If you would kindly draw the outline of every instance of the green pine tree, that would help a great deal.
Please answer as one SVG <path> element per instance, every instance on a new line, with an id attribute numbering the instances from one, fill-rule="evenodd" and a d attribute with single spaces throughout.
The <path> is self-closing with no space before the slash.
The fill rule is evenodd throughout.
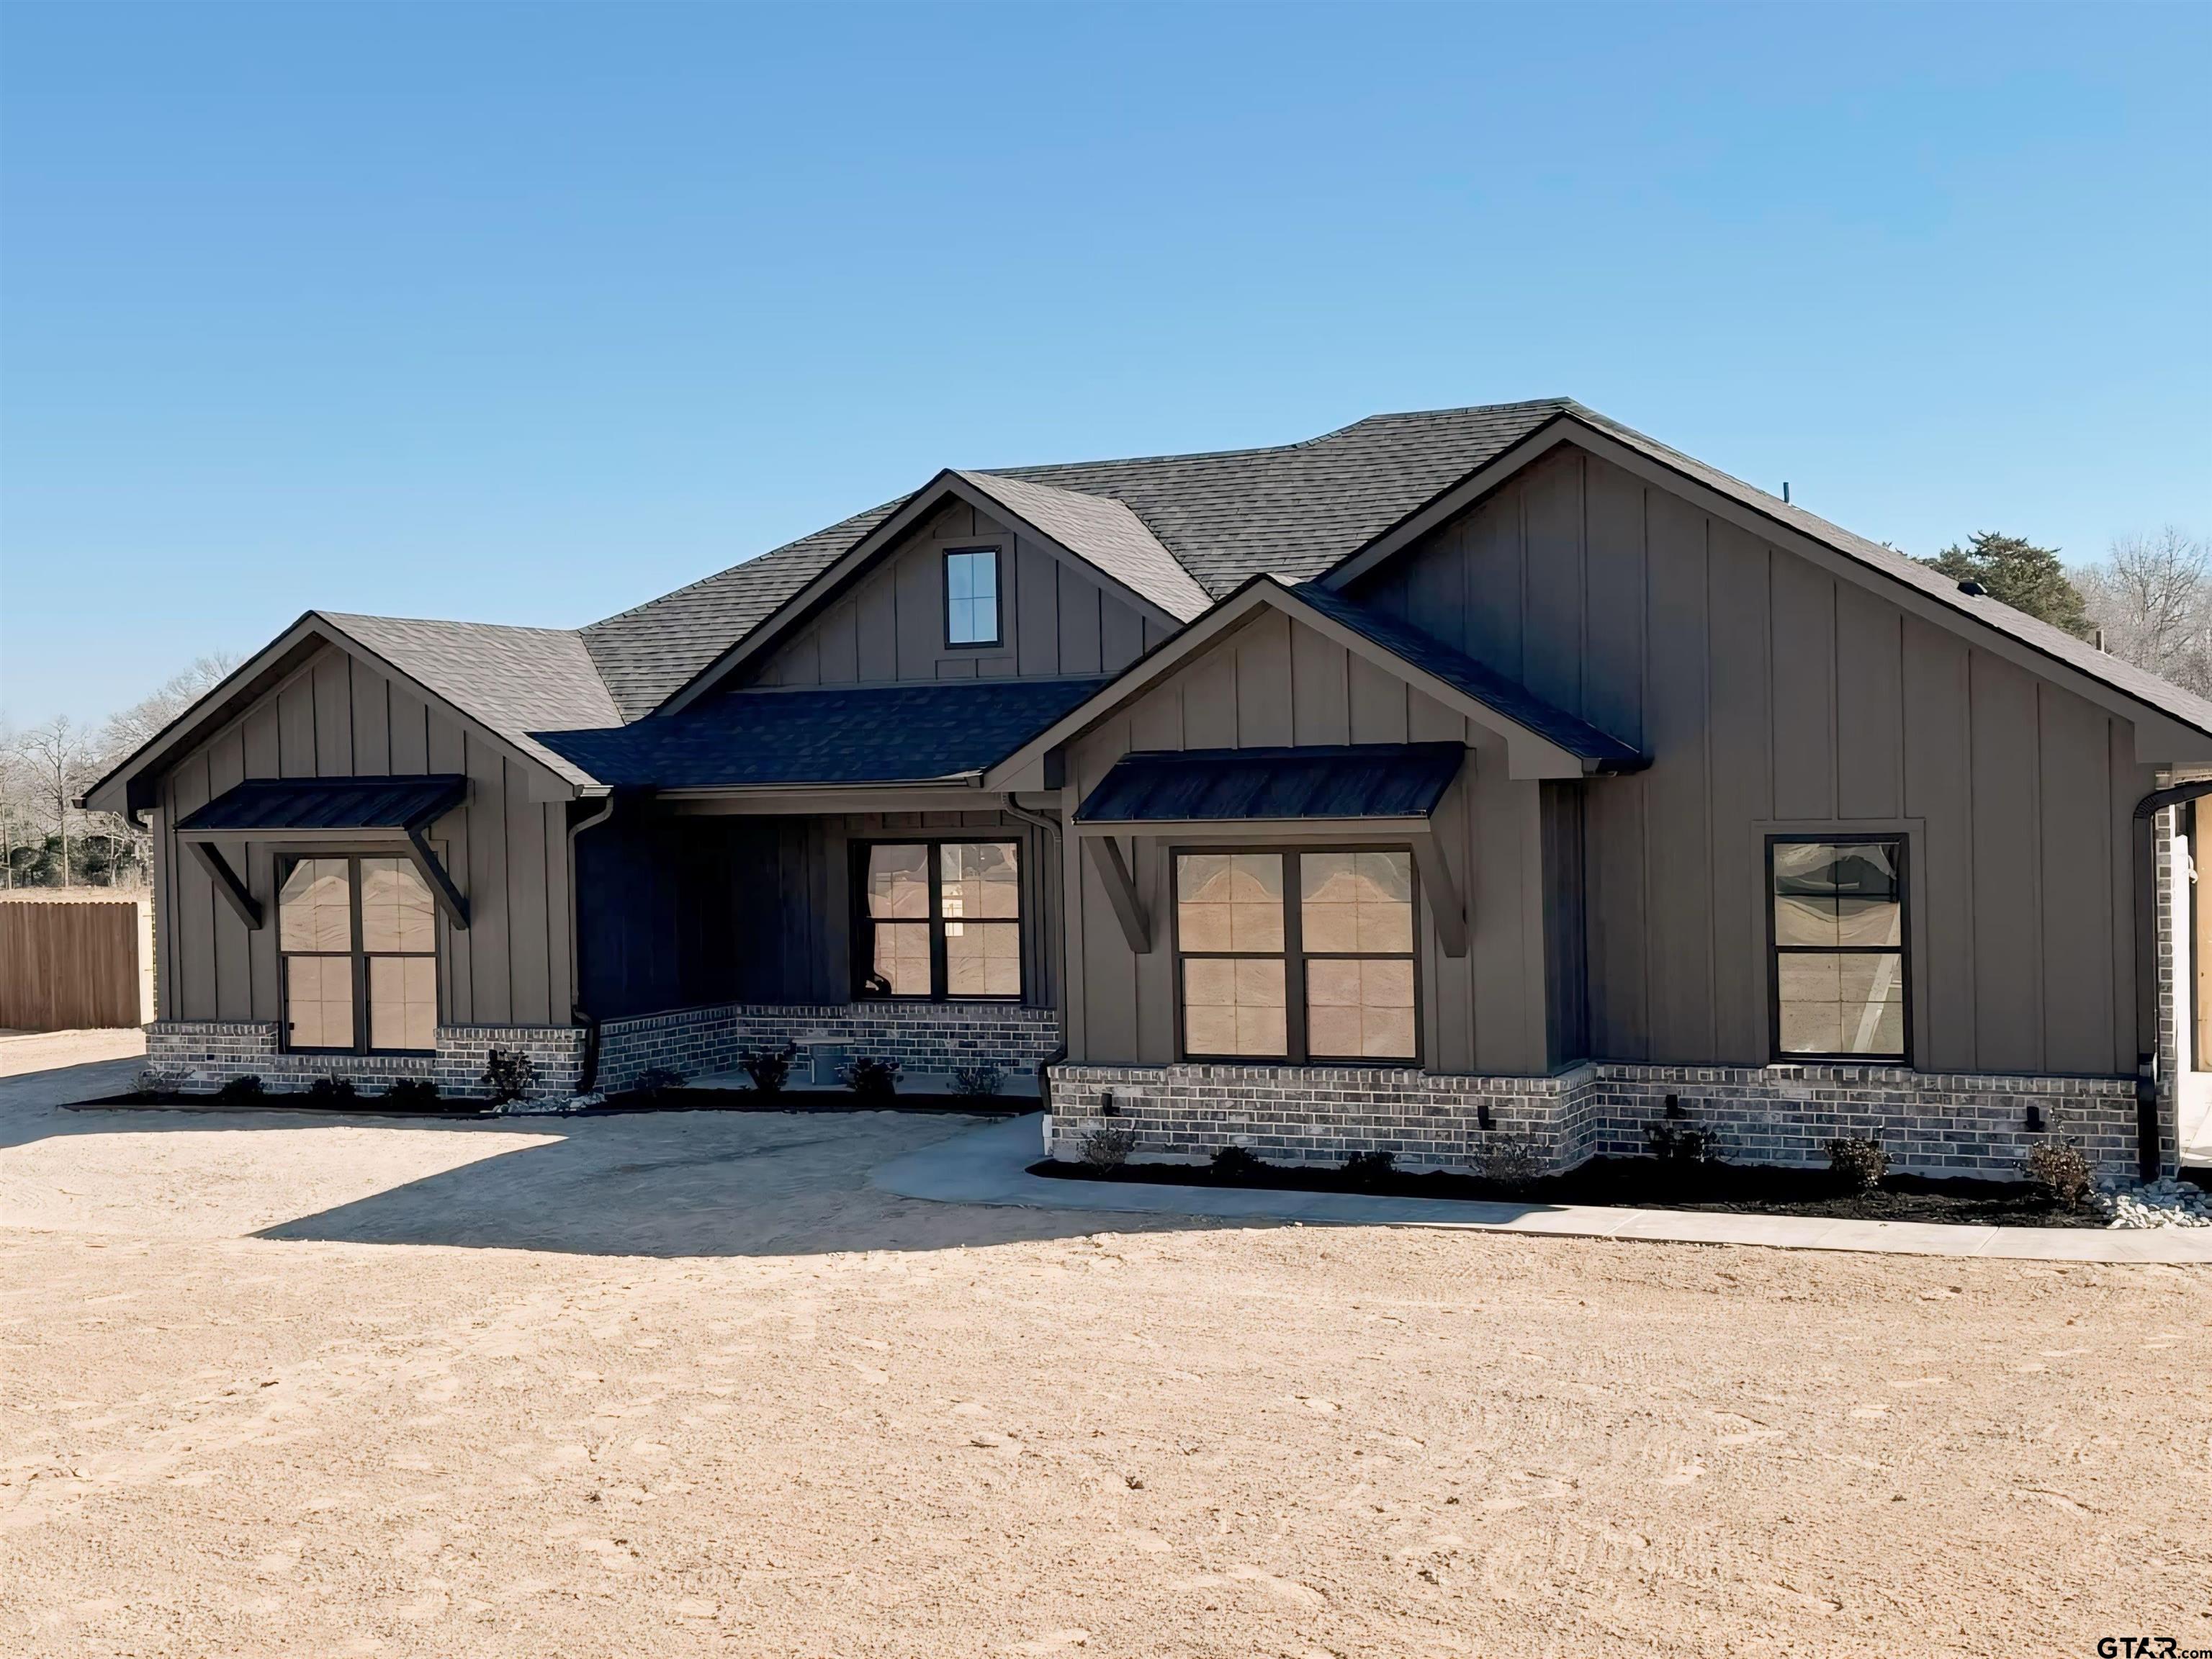
<path id="1" fill-rule="evenodd" d="M 2038 546 L 2021 538 L 1994 532 L 1973 533 L 1966 547 L 1952 545 L 1924 562 L 1954 580 L 1979 582 L 1990 597 L 2086 640 L 2092 631 L 2082 596 L 2068 578 L 2057 550 Z"/>

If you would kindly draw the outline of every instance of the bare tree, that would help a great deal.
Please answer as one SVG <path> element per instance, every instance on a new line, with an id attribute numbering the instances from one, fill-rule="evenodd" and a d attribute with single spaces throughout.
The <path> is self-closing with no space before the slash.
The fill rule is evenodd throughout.
<path id="1" fill-rule="evenodd" d="M 97 773 L 105 774 L 156 736 L 230 673 L 240 660 L 234 653 L 219 651 L 202 656 L 129 708 L 111 715 L 102 726 L 96 747 Z M 111 866 L 129 862 L 143 873 L 149 870 L 153 853 L 151 835 L 128 813 L 101 812 L 87 815 L 118 853 Z M 125 847 L 131 851 L 127 861 L 120 854 Z"/>
<path id="2" fill-rule="evenodd" d="M 109 717 L 101 729 L 100 743 L 103 762 L 118 763 L 151 739 L 238 666 L 236 654 L 220 651 L 202 656 L 131 706 Z"/>
<path id="3" fill-rule="evenodd" d="M 94 778 L 94 751 L 83 733 L 64 715 L 25 732 L 16 739 L 15 752 L 33 778 L 33 787 L 43 807 L 52 811 L 61 855 L 62 886 L 71 885 L 72 869 L 69 834 L 72 803 Z"/>
<path id="4" fill-rule="evenodd" d="M 19 738 L 11 723 L 0 715 L 0 885 L 10 890 L 15 886 L 14 857 L 19 792 L 24 781 L 25 769 L 19 752 Z"/>
<path id="5" fill-rule="evenodd" d="M 2106 562 L 2083 573 L 2079 583 L 2092 623 L 2100 631 L 2105 649 L 2200 696 L 2212 696 L 2212 547 L 2176 526 L 2168 526 L 2154 534 L 2116 538 Z"/>

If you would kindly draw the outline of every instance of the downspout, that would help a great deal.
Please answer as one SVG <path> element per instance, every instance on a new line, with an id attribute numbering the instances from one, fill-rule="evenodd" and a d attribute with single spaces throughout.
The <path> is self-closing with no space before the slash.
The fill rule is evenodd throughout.
<path id="1" fill-rule="evenodd" d="M 2212 777 L 2153 790 L 2138 802 L 2133 811 L 2136 958 L 2136 1005 L 2138 1065 L 2136 1080 L 2139 1176 L 2146 1183 L 2158 1179 L 2161 1172 L 2158 1098 L 2160 1065 L 2155 815 L 2166 808 L 2212 796 Z M 2180 988 L 2177 987 L 2176 1018 L 2181 1018 Z"/>
<path id="2" fill-rule="evenodd" d="M 593 1092 L 599 1060 L 600 1038 L 599 1020 L 580 1006 L 580 878 L 577 860 L 577 840 L 581 832 L 605 823 L 613 814 L 617 797 L 610 791 L 598 810 L 572 822 L 567 829 L 568 851 L 568 969 L 573 996 L 572 1024 L 586 1026 L 585 1047 L 577 1091 L 580 1095 Z"/>
<path id="3" fill-rule="evenodd" d="M 1066 1059 L 1068 1048 L 1065 1037 L 1066 1024 L 1065 1001 L 1068 992 L 1065 960 L 1054 964 L 1060 1003 L 1060 1023 L 1061 1040 L 1053 1051 L 1036 1064 L 1036 1073 L 1040 1104 L 1048 1121 L 1051 1112 L 1050 1067 Z M 1003 809 L 1009 815 L 1042 831 L 1050 839 L 1055 855 L 1055 867 L 1060 867 L 1065 853 L 1062 827 L 1058 820 L 1021 807 L 1012 791 L 1007 793 Z M 1061 932 L 1063 945 L 1066 936 L 1067 919 L 1063 915 Z"/>

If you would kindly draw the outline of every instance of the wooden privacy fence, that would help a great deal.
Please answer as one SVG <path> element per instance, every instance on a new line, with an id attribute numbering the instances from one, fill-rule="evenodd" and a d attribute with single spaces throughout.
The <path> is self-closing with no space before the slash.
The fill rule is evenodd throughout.
<path id="1" fill-rule="evenodd" d="M 150 900 L 143 896 L 104 890 L 18 890 L 0 894 L 0 1029 L 30 1030 L 135 1027 L 153 1018 Z"/>

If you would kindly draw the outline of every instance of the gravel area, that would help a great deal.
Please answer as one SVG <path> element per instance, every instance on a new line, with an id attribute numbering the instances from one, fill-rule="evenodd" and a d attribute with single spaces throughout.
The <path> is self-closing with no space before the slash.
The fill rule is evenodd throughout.
<path id="1" fill-rule="evenodd" d="M 13 1655 L 1257 1655 L 2092 1653 L 2103 1635 L 2155 1632 L 2212 1649 L 2212 1273 L 2183 1269 L 1865 1256 L 1385 1229 L 1231 1226 L 922 1204 L 868 1189 L 868 1169 L 969 1126 L 958 1117 L 695 1113 L 531 1122 L 314 1121 L 296 1114 L 60 1113 L 28 1077 L 0 1084 L 0 1650 Z"/>
<path id="2" fill-rule="evenodd" d="M 2130 1185 L 2097 1192 L 2093 1201 L 2112 1227 L 2125 1229 L 2169 1227 L 2212 1228 L 2212 1194 L 2191 1182 L 2169 1176 L 2153 1183 Z"/>

